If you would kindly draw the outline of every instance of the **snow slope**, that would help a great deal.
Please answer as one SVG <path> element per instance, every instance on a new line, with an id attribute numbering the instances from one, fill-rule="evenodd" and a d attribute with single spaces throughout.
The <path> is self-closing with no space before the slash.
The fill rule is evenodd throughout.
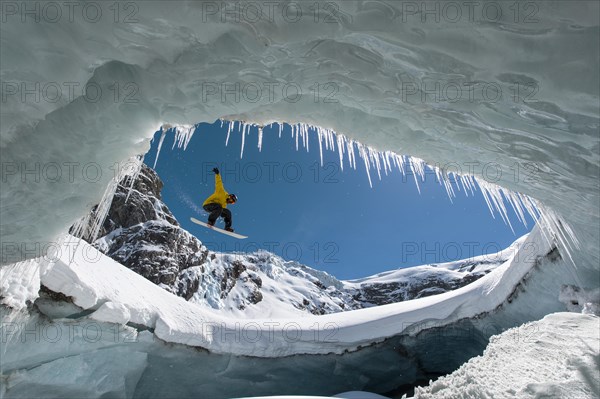
<path id="1" fill-rule="evenodd" d="M 543 256 L 551 250 L 551 245 L 536 228 L 527 239 L 531 245 L 525 245 L 500 267 L 468 286 L 443 294 L 392 304 L 340 313 L 287 319 L 255 318 L 240 322 L 221 313 L 188 302 L 167 292 L 105 256 L 83 241 L 69 236 L 59 255 L 59 260 L 43 267 L 40 282 L 51 290 L 72 297 L 75 304 L 83 308 L 97 310 L 90 316 L 122 324 L 128 322 L 149 327 L 160 338 L 166 341 L 207 348 L 210 352 L 263 357 L 285 356 L 295 354 L 340 353 L 402 333 L 407 326 L 416 323 L 419 327 L 412 330 L 413 334 L 430 325 L 439 326 L 495 310 L 508 298 L 521 280 L 534 266 L 537 258 Z"/>

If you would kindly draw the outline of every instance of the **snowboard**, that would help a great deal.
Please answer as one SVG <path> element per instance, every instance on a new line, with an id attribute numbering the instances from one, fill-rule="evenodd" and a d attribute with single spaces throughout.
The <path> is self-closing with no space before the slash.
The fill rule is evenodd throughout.
<path id="1" fill-rule="evenodd" d="M 193 217 L 190 217 L 191 221 L 196 224 L 204 226 L 210 229 L 235 238 L 242 239 L 249 238 L 246 236 L 242 235 L 235 232 L 230 232 L 220 228 L 213 226 L 211 226 L 204 222 L 198 220 Z"/>

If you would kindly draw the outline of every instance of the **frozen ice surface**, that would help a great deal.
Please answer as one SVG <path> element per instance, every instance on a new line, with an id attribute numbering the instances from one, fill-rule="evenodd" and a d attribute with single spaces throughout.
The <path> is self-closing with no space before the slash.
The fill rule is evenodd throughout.
<path id="1" fill-rule="evenodd" d="M 101 350 L 63 357 L 39 365 L 30 370 L 26 370 L 11 374 L 6 383 L 7 398 L 85 398 L 110 397 L 123 399 L 132 397 L 136 385 L 146 365 L 147 354 L 138 352 L 114 353 L 122 348 L 106 348 Z"/>

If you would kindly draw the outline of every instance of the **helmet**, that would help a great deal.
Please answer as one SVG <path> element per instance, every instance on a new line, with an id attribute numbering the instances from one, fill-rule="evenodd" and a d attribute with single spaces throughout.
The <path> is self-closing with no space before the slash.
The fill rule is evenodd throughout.
<path id="1" fill-rule="evenodd" d="M 229 194 L 228 198 L 227 196 L 227 201 L 228 203 L 232 203 L 232 204 L 236 202 L 237 202 L 237 196 L 234 194 Z"/>

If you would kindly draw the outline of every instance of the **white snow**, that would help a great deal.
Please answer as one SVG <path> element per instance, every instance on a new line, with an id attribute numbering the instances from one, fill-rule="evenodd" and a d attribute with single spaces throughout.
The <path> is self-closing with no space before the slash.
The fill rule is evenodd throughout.
<path id="1" fill-rule="evenodd" d="M 585 314 L 591 314 L 600 315 L 600 289 L 587 290 L 583 290 L 579 287 L 571 285 L 563 285 L 559 295 L 559 300 L 566 305 L 566 308 L 570 311 L 577 312 L 581 312 Z"/>
<path id="2" fill-rule="evenodd" d="M 92 318 L 99 321 L 110 322 L 119 324 L 124 325 L 130 320 L 130 313 L 128 309 L 125 305 L 118 303 L 109 302 L 105 302 L 93 313 L 89 316 Z"/>
<path id="3" fill-rule="evenodd" d="M 597 316 L 572 313 L 555 313 L 546 316 L 541 320 L 528 323 L 508 330 L 497 336 L 493 336 L 483 355 L 472 359 L 451 374 L 440 378 L 426 387 L 416 389 L 414 399 L 491 398 L 497 399 L 528 398 L 555 398 L 572 399 L 597 398 L 600 393 L 600 377 L 597 370 L 600 365 L 600 320 Z"/>
<path id="4" fill-rule="evenodd" d="M 0 303 L 15 309 L 22 309 L 26 308 L 29 301 L 31 303 L 37 299 L 40 285 L 40 279 L 39 272 L 40 268 L 39 263 L 35 260 L 29 260 L 0 268 L 0 297 L 2 297 Z"/>
<path id="5" fill-rule="evenodd" d="M 86 243 L 73 237 L 68 237 L 58 260 L 43 267 L 41 282 L 52 290 L 73 297 L 74 303 L 85 309 L 95 309 L 100 320 L 122 323 L 126 320 L 153 328 L 155 335 L 166 341 L 207 348 L 212 352 L 263 357 L 276 357 L 297 354 L 340 353 L 399 334 L 409 325 L 420 322 L 419 328 L 411 330 L 412 335 L 434 323 L 439 326 L 494 310 L 507 299 L 515 287 L 534 265 L 536 257 L 545 255 L 552 246 L 536 227 L 527 239 L 528 245 L 524 245 L 502 265 L 475 282 L 460 289 L 442 294 L 409 301 L 365 309 L 325 315 L 288 318 L 268 318 L 262 317 L 240 320 L 186 301 L 169 293 L 102 254 Z"/>

